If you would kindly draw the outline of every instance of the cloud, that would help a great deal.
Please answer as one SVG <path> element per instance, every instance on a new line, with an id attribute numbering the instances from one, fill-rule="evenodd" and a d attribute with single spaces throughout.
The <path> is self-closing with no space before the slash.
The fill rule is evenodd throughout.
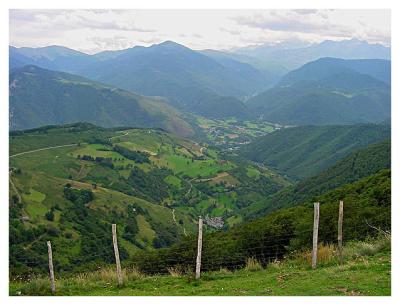
<path id="1" fill-rule="evenodd" d="M 292 11 L 298 14 L 303 15 L 315 14 L 319 11 L 315 9 L 295 9 Z"/>
<path id="2" fill-rule="evenodd" d="M 85 28 L 94 29 L 142 32 L 147 33 L 154 32 L 156 30 L 137 26 L 132 20 L 120 20 L 116 15 L 116 11 L 106 10 L 10 10 L 10 17 L 15 21 L 21 21 L 25 22 L 29 21 L 36 22 L 37 27 L 67 30 Z"/>
<path id="3" fill-rule="evenodd" d="M 276 31 L 306 33 L 315 33 L 334 36 L 346 37 L 351 34 L 352 29 L 346 26 L 332 23 L 326 20 L 324 15 L 315 10 L 294 10 L 290 11 L 273 11 L 262 14 L 263 13 L 256 14 L 252 16 L 239 16 L 234 19 L 238 24 L 260 29 L 274 31 Z M 301 18 L 297 15 L 303 15 Z"/>
<path id="4" fill-rule="evenodd" d="M 58 10 L 10 10 L 10 44 L 17 46 L 26 46 L 37 47 L 49 45 L 62 45 L 82 51 L 98 52 L 107 49 L 119 49 L 136 45 L 148 45 L 167 40 L 172 40 L 195 49 L 226 49 L 264 43 L 275 44 L 282 42 L 301 41 L 309 43 L 317 43 L 327 39 L 336 40 L 354 38 L 390 45 L 390 11 L 378 10 L 316 10 L 312 9 L 290 10 L 129 10 Z"/>

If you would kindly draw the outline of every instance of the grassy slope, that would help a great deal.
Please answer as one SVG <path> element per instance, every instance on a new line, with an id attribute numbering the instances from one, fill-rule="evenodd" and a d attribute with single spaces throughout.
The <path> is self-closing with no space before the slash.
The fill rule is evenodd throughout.
<path id="1" fill-rule="evenodd" d="M 20 217 L 14 219 L 25 228 L 34 228 L 39 226 L 54 227 L 62 232 L 58 239 L 60 246 L 65 242 L 64 233 L 72 233 L 73 241 L 79 240 L 79 234 L 72 225 L 63 225 L 60 221 L 60 215 L 69 210 L 70 202 L 63 196 L 63 186 L 70 182 L 75 189 L 92 189 L 96 199 L 87 206 L 100 213 L 97 219 L 110 223 L 109 215 L 114 211 L 122 214 L 126 217 L 128 204 L 135 204 L 149 212 L 148 218 L 137 216 L 139 231 L 136 240 L 145 247 L 151 247 L 152 241 L 164 231 L 176 232 L 178 237 L 194 232 L 196 228 L 194 221 L 196 215 L 202 215 L 208 213 L 213 216 L 220 216 L 227 212 L 237 214 L 240 208 L 236 205 L 237 194 L 235 190 L 227 192 L 222 186 L 212 186 L 220 192 L 206 196 L 198 191 L 195 185 L 197 180 L 206 179 L 210 185 L 225 181 L 229 183 L 239 183 L 230 175 L 224 171 L 238 167 L 234 162 L 220 162 L 217 151 L 203 148 L 198 144 L 158 130 L 142 129 L 133 129 L 118 131 L 100 129 L 92 125 L 79 124 L 53 128 L 46 128 L 24 133 L 16 132 L 10 137 L 10 151 L 12 155 L 41 148 L 81 142 L 80 145 L 37 151 L 16 156 L 10 159 L 10 167 L 21 169 L 22 173 L 11 173 L 11 180 L 16 187 L 17 194 L 10 183 L 10 196 L 17 195 L 22 197 L 22 216 L 30 218 L 22 223 Z M 138 166 L 148 173 L 162 165 L 173 171 L 165 179 L 168 186 L 169 196 L 163 200 L 155 201 L 138 194 L 125 195 L 121 189 L 114 189 L 113 185 L 121 182 L 122 177 L 128 178 L 131 170 L 118 168 L 127 165 Z M 90 144 L 86 143 L 93 137 L 110 138 L 112 143 L 134 150 L 149 152 L 151 163 L 140 164 L 125 158 L 105 144 Z M 119 167 L 113 169 L 102 166 L 95 162 L 78 159 L 78 155 L 89 155 L 93 157 L 112 157 L 114 166 Z M 55 221 L 48 221 L 44 215 L 57 204 L 62 211 L 55 211 Z M 123 246 L 130 250 L 138 250 L 135 246 L 124 240 Z M 253 167 L 251 176 L 259 177 L 265 175 Z M 159 232 L 155 232 L 154 222 L 160 225 Z M 120 218 L 121 224 L 126 223 L 126 218 Z M 97 189 L 93 189 L 92 182 L 97 183 Z M 173 207 L 175 211 L 175 222 L 173 218 Z M 205 159 L 192 159 L 200 156 Z M 43 240 L 47 236 L 40 236 Z M 64 254 L 69 255 L 67 249 Z"/>
<path id="2" fill-rule="evenodd" d="M 128 274 L 128 279 L 122 287 L 117 286 L 113 269 L 103 275 L 92 274 L 93 280 L 81 276 L 57 281 L 58 295 L 124 295 L 128 296 L 143 295 L 151 296 L 174 295 L 195 295 L 210 296 L 223 295 L 228 296 L 232 295 L 239 296 L 253 295 L 264 296 L 306 296 L 329 295 L 347 296 L 364 295 L 377 295 L 384 296 L 391 294 L 391 283 L 390 279 L 391 267 L 391 260 L 390 251 L 380 250 L 375 254 L 354 255 L 341 266 L 335 262 L 329 262 L 313 270 L 304 261 L 290 260 L 272 264 L 261 270 L 256 271 L 238 270 L 234 272 L 224 271 L 203 273 L 200 281 L 195 281 L 192 274 L 177 276 L 164 275 L 144 277 L 136 277 Z M 34 280 L 30 283 L 12 282 L 10 286 L 10 295 L 49 295 L 49 283 L 47 278 L 39 280 Z"/>

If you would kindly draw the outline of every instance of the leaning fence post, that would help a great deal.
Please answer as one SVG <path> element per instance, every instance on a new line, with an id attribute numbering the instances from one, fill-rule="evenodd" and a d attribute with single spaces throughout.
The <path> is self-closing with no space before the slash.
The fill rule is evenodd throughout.
<path id="1" fill-rule="evenodd" d="M 54 271 L 53 266 L 52 251 L 51 242 L 49 241 L 47 241 L 48 255 L 49 270 L 51 285 L 51 291 L 53 295 L 55 292 L 55 286 Z"/>
<path id="2" fill-rule="evenodd" d="M 118 285 L 122 285 L 122 277 L 120 261 L 119 252 L 117 241 L 116 224 L 112 224 L 112 235 L 114 251 L 115 255 L 116 267 L 118 283 Z"/>
<path id="3" fill-rule="evenodd" d="M 196 265 L 196 279 L 200 279 L 201 263 L 202 243 L 202 229 L 203 221 L 201 217 L 199 219 L 198 238 L 197 254 Z"/>
<path id="4" fill-rule="evenodd" d="M 344 205 L 343 201 L 340 201 L 339 206 L 338 228 L 338 248 L 340 264 L 344 263 L 343 262 L 343 205 Z"/>
<path id="5" fill-rule="evenodd" d="M 313 234 L 313 240 L 312 259 L 312 268 L 315 269 L 317 265 L 318 242 L 318 237 L 319 217 L 319 202 L 315 202 L 317 203 L 314 203 L 314 215 Z"/>

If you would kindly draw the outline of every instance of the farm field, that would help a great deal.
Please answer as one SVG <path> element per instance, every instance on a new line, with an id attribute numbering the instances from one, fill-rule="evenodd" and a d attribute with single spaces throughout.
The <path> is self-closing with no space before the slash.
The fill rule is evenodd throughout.
<path id="1" fill-rule="evenodd" d="M 196 122 L 206 135 L 207 140 L 211 143 L 224 149 L 233 150 L 237 150 L 242 145 L 247 144 L 254 139 L 285 127 L 278 124 L 269 123 L 264 121 L 240 121 L 234 118 L 218 119 L 211 119 L 198 116 L 196 118 Z"/>
<path id="2" fill-rule="evenodd" d="M 239 214 L 242 206 L 246 206 L 262 197 L 258 190 L 273 193 L 287 183 L 283 178 L 271 176 L 270 172 L 246 163 L 236 163 L 223 157 L 218 150 L 156 129 L 136 129 L 114 130 L 100 128 L 85 124 L 73 124 L 59 127 L 50 127 L 11 135 L 10 150 L 14 155 L 10 160 L 10 197 L 16 205 L 15 212 L 23 222 L 15 228 L 16 232 L 27 232 L 45 238 L 47 231 L 54 235 L 54 246 L 77 244 L 62 254 L 60 265 L 69 265 L 76 255 L 81 256 L 85 251 L 83 236 L 90 233 L 96 235 L 102 243 L 106 242 L 104 236 L 108 236 L 107 225 L 117 222 L 122 239 L 123 252 L 131 253 L 170 245 L 184 236 L 195 233 L 198 216 L 221 217 L 227 219 Z M 43 252 L 26 241 L 12 249 L 16 252 L 24 244 L 39 261 L 44 259 Z M 239 223 L 241 218 L 237 217 L 235 221 L 225 221 L 224 227 Z M 79 226 L 74 222 L 79 217 L 84 217 Z M 81 210 L 81 200 L 88 210 Z M 265 180 L 270 184 L 265 189 Z M 102 245 L 91 245 L 96 249 Z"/>

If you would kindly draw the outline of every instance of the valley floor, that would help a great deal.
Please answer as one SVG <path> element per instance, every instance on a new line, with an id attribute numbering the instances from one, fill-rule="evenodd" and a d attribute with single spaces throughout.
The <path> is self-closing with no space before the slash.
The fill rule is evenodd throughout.
<path id="1" fill-rule="evenodd" d="M 90 277 L 77 277 L 57 281 L 58 290 L 57 295 L 80 295 L 103 296 L 107 295 L 136 296 L 193 296 L 197 295 L 206 296 L 215 296 L 219 295 L 232 296 L 305 296 L 330 295 L 351 296 L 372 295 L 387 296 L 391 294 L 391 267 L 390 252 L 385 251 L 369 256 L 357 256 L 341 266 L 336 263 L 330 263 L 313 270 L 306 264 L 300 264 L 290 261 L 279 264 L 275 263 L 271 264 L 265 269 L 255 271 L 241 270 L 230 272 L 226 270 L 204 273 L 199 281 L 194 280 L 192 275 L 172 275 L 137 277 L 127 277 L 125 284 L 121 287 L 116 286 L 113 272 L 104 274 L 95 280 L 89 280 Z M 10 284 L 10 295 L 49 295 L 49 283 L 47 279 L 42 279 L 23 284 L 14 282 Z"/>

